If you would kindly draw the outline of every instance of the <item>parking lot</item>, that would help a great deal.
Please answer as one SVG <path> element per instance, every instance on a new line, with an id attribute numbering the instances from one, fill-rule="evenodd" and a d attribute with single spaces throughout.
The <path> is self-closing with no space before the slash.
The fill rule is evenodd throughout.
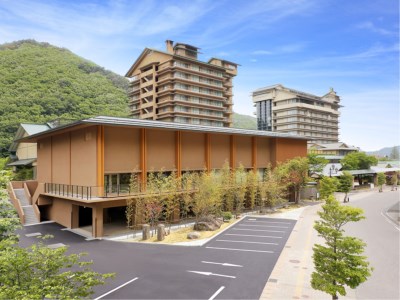
<path id="1" fill-rule="evenodd" d="M 295 220 L 260 217 L 246 217 L 218 235 L 202 246 L 194 247 L 154 244 L 113 242 L 96 240 L 88 241 L 84 238 L 67 231 L 57 224 L 48 224 L 26 227 L 21 235 L 21 244 L 25 245 L 31 243 L 37 233 L 43 234 L 50 233 L 56 237 L 49 242 L 54 248 L 61 244 L 69 246 L 70 252 L 87 252 L 94 263 L 92 268 L 99 272 L 116 272 L 116 278 L 107 282 L 107 284 L 96 288 L 93 298 L 98 299 L 251 299 L 258 299 L 289 236 L 296 222 Z"/>

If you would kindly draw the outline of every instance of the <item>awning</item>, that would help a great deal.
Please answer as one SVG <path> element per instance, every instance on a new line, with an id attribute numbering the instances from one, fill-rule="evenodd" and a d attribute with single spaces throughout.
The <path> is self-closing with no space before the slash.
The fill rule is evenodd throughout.
<path id="1" fill-rule="evenodd" d="M 24 159 L 15 161 L 11 163 L 7 164 L 7 166 L 25 166 L 31 164 L 36 161 L 36 158 L 31 158 L 33 159 Z"/>

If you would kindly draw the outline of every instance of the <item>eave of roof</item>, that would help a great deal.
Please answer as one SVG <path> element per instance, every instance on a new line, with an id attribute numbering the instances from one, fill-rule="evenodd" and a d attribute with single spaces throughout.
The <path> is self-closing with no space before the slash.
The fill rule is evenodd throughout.
<path id="1" fill-rule="evenodd" d="M 156 121 L 144 120 L 128 118 L 124 118 L 101 116 L 99 116 L 82 120 L 62 126 L 51 129 L 44 132 L 20 139 L 19 141 L 31 142 L 35 142 L 38 137 L 51 134 L 51 133 L 78 126 L 79 125 L 88 125 L 93 124 L 100 125 L 123 126 L 127 126 L 145 128 L 163 129 L 198 132 L 228 134 L 245 135 L 265 137 L 271 137 L 295 139 L 310 140 L 310 138 L 289 134 L 266 131 L 242 129 L 234 128 L 197 125 Z"/>
<path id="2" fill-rule="evenodd" d="M 21 123 L 14 137 L 14 141 L 11 144 L 8 150 L 11 152 L 13 152 L 17 150 L 19 143 L 15 141 L 17 141 L 23 138 L 25 134 L 25 132 L 28 136 L 36 134 L 40 132 L 46 131 L 51 127 L 46 124 L 33 124 Z"/>
<path id="3" fill-rule="evenodd" d="M 156 49 L 150 48 L 145 48 L 136 60 L 132 65 L 125 75 L 125 77 L 130 77 L 132 72 L 136 67 L 138 63 L 142 60 L 147 53 L 148 51 L 152 51 L 160 53 L 171 56 L 171 58 L 175 58 L 182 59 L 190 61 L 210 67 L 217 68 L 223 70 L 227 70 L 224 67 L 215 65 L 195 59 L 167 52 Z M 238 66 L 240 66 L 241 65 L 235 63 L 224 60 L 222 60 Z"/>
<path id="4" fill-rule="evenodd" d="M 208 63 L 214 59 L 222 61 L 236 66 L 241 66 L 240 64 L 232 62 L 233 61 L 227 61 L 229 60 L 222 59 L 215 57 L 211 57 L 208 61 Z"/>
<path id="5" fill-rule="evenodd" d="M 31 158 L 33 159 L 24 159 L 15 161 L 11 163 L 7 164 L 7 166 L 25 166 L 30 164 L 36 161 L 36 158 Z"/>

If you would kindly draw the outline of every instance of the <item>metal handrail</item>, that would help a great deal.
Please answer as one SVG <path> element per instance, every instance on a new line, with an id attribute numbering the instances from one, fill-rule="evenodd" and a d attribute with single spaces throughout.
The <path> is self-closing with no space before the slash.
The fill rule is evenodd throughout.
<path id="1" fill-rule="evenodd" d="M 59 195 L 59 196 L 76 198 L 88 200 L 92 198 L 92 188 L 96 188 L 95 187 L 89 186 L 71 185 L 54 183 L 45 183 L 44 188 L 44 192 L 48 194 Z"/>

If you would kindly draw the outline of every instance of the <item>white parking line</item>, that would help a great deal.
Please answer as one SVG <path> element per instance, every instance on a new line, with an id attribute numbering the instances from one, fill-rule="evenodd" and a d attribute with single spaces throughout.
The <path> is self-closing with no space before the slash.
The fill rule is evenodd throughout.
<path id="1" fill-rule="evenodd" d="M 259 227 L 266 227 L 281 228 L 287 228 L 289 227 L 283 226 L 267 225 L 250 225 L 242 224 L 238 224 L 238 226 L 244 226 Z"/>
<path id="2" fill-rule="evenodd" d="M 273 243 L 263 242 L 259 242 L 243 241 L 227 240 L 217 240 L 215 241 L 223 242 L 227 242 L 240 243 L 257 244 L 274 245 L 278 245 L 278 243 Z"/>
<path id="3" fill-rule="evenodd" d="M 55 249 L 63 247 L 67 246 L 66 245 L 62 243 L 58 243 L 54 244 L 50 244 L 46 246 L 51 249 Z"/>
<path id="4" fill-rule="evenodd" d="M 229 248 L 213 247 L 207 247 L 205 248 L 211 249 L 224 250 L 237 251 L 252 252 L 269 253 L 275 253 L 272 251 L 257 250 L 241 249 Z"/>
<path id="5" fill-rule="evenodd" d="M 218 295 L 225 287 L 226 286 L 222 286 L 211 296 L 212 297 L 208 299 L 211 300 L 215 299 L 216 295 L 217 297 Z"/>
<path id="6" fill-rule="evenodd" d="M 25 234 L 26 237 L 33 237 L 39 236 L 43 235 L 39 232 L 34 232 L 36 233 Z"/>
<path id="7" fill-rule="evenodd" d="M 132 282 L 136 281 L 139 278 L 137 277 L 121 285 L 106 293 L 94 299 L 94 300 L 98 300 L 108 295 L 125 286 L 131 283 Z"/>
<path id="8" fill-rule="evenodd" d="M 273 238 L 280 239 L 283 237 L 271 236 L 255 235 L 239 234 L 231 234 L 228 233 L 224 235 L 237 236 L 241 236 L 256 237 L 260 237 Z"/>
<path id="9" fill-rule="evenodd" d="M 279 233 L 283 233 L 286 231 L 279 231 L 269 230 L 253 229 L 244 229 L 236 228 L 232 228 L 232 230 L 236 230 L 249 231 L 264 232 L 272 232 Z"/>
<path id="10" fill-rule="evenodd" d="M 291 225 L 291 223 L 287 222 L 282 222 L 266 221 L 256 221 L 256 223 L 275 224 Z M 252 222 L 247 222 L 250 223 L 255 223 L 254 221 Z M 251 221 L 251 219 L 248 219 L 248 221 Z"/>

